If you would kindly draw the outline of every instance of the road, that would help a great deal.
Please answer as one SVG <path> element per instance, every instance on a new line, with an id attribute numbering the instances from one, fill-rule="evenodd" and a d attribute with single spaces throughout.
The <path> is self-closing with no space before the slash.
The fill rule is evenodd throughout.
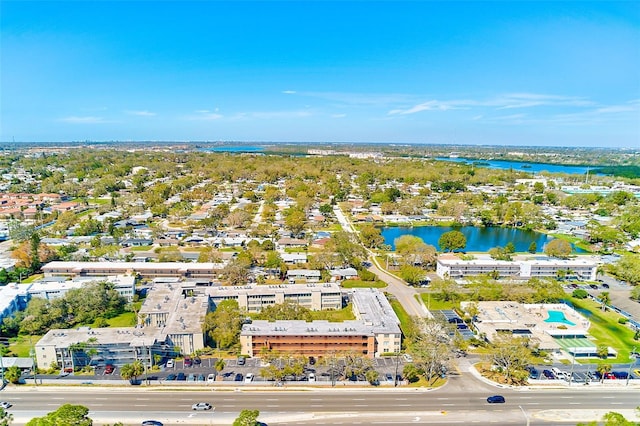
<path id="1" fill-rule="evenodd" d="M 14 415 L 14 425 L 22 425 L 34 416 L 41 416 L 65 403 L 85 405 L 90 409 L 90 416 L 98 424 L 120 421 L 126 424 L 139 424 L 142 420 L 154 418 L 168 425 L 187 424 L 230 424 L 242 409 L 256 409 L 261 411 L 260 420 L 270 424 L 360 424 L 367 419 L 377 424 L 393 424 L 434 422 L 438 424 L 471 423 L 525 424 L 525 416 L 534 424 L 576 423 L 610 411 L 629 413 L 640 403 L 640 390 L 586 389 L 500 390 L 507 402 L 503 404 L 488 404 L 485 397 L 498 392 L 475 388 L 461 392 L 455 387 L 446 386 L 440 390 L 428 391 L 417 389 L 364 390 L 359 389 L 273 390 L 211 390 L 193 391 L 176 388 L 172 391 L 167 389 L 147 388 L 129 389 L 34 387 L 2 391 L 2 399 L 15 404 L 9 411 Z M 215 407 L 215 411 L 193 412 L 190 406 L 196 402 L 209 402 Z"/>
<path id="2" fill-rule="evenodd" d="M 393 275 L 387 272 L 381 268 L 376 259 L 374 253 L 367 249 L 372 266 L 367 269 L 376 274 L 380 280 L 384 281 L 388 286 L 385 291 L 395 296 L 410 316 L 427 317 L 432 316 L 420 301 L 415 298 L 420 296 L 413 288 L 408 286 L 404 281 Z M 344 231 L 356 234 L 357 232 L 346 216 L 342 211 L 339 206 L 334 206 L 334 213 L 339 223 Z"/>

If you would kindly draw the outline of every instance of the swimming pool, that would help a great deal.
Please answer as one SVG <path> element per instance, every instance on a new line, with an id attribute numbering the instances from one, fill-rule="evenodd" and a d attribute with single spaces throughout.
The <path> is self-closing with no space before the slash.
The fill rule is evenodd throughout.
<path id="1" fill-rule="evenodd" d="M 550 317 L 543 321 L 550 323 L 562 323 L 567 325 L 574 326 L 575 324 L 567 319 L 565 316 L 564 312 L 555 310 L 548 310 L 548 314 L 549 316 Z"/>

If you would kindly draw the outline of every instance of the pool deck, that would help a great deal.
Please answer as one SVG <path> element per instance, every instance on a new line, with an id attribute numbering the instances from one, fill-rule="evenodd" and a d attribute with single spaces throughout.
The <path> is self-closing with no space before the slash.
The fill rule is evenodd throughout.
<path id="1" fill-rule="evenodd" d="M 532 339 L 540 344 L 540 349 L 557 350 L 562 349 L 552 336 L 568 336 L 579 335 L 586 336 L 591 322 L 568 306 L 563 304 L 522 304 L 517 302 L 501 301 L 493 301 L 491 302 L 477 302 L 479 313 L 475 324 L 479 331 L 488 336 L 494 336 L 497 331 L 528 330 L 531 334 Z M 575 324 L 571 325 L 561 322 L 545 322 L 549 317 L 549 310 L 562 312 L 567 320 Z"/>

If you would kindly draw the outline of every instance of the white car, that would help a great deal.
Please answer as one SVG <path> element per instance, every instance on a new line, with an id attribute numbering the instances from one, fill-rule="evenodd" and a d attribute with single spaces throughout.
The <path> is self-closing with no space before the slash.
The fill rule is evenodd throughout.
<path id="1" fill-rule="evenodd" d="M 209 374 L 207 378 L 207 383 L 214 383 L 216 379 L 216 376 L 213 374 Z"/>
<path id="2" fill-rule="evenodd" d="M 173 368 L 174 366 L 174 361 L 175 360 L 172 359 L 168 360 L 166 364 L 166 368 Z"/>
<path id="3" fill-rule="evenodd" d="M 3 402 L 0 402 L 0 407 L 4 409 L 7 409 L 11 407 L 13 405 L 10 403 L 5 401 L 1 401 Z"/>
<path id="4" fill-rule="evenodd" d="M 192 409 L 195 410 L 208 410 L 212 409 L 212 406 L 208 403 L 204 402 L 200 402 L 192 405 Z"/>
<path id="5" fill-rule="evenodd" d="M 413 362 L 413 359 L 411 355 L 407 353 L 403 354 L 403 359 L 407 362 Z"/>
<path id="6" fill-rule="evenodd" d="M 249 373 L 247 374 L 246 375 L 244 381 L 246 383 L 251 383 L 254 377 L 253 373 Z"/>
<path id="7" fill-rule="evenodd" d="M 316 380 L 315 374 L 313 373 L 309 373 L 308 377 L 308 381 L 311 382 L 315 382 Z"/>

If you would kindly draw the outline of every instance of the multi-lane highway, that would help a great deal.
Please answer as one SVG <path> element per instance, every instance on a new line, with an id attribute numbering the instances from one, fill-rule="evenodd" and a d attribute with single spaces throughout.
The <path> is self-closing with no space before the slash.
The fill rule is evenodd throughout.
<path id="1" fill-rule="evenodd" d="M 2 391 L 0 398 L 15 404 L 9 411 L 14 415 L 14 424 L 22 425 L 35 416 L 41 416 L 65 403 L 87 405 L 96 424 L 113 423 L 120 420 L 127 425 L 134 425 L 151 418 L 162 421 L 166 425 L 191 424 L 230 424 L 242 409 L 258 409 L 261 413 L 260 420 L 269 424 L 407 424 L 413 423 L 444 424 L 460 423 L 465 424 L 556 424 L 566 422 L 570 424 L 593 419 L 608 411 L 616 411 L 631 415 L 640 402 L 640 391 L 635 389 L 574 389 L 508 390 L 492 391 L 506 396 L 506 404 L 487 404 L 486 399 L 489 394 L 485 389 L 462 391 L 454 387 L 433 391 L 410 389 L 367 390 L 357 389 L 310 389 L 294 390 L 225 389 L 218 388 L 199 391 L 176 389 L 140 388 L 62 388 L 45 386 Z M 194 402 L 209 402 L 216 408 L 212 411 L 195 412 L 190 409 Z"/>

